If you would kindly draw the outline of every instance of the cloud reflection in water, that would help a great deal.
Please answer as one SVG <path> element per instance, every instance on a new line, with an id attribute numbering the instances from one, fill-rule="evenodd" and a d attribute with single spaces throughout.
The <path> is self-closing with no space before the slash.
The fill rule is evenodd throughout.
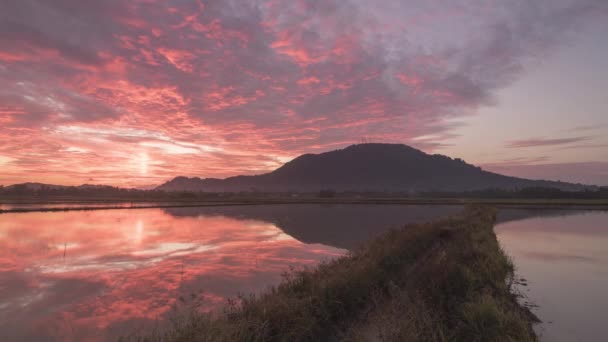
<path id="1" fill-rule="evenodd" d="M 294 239 L 272 224 L 250 219 L 235 219 L 224 216 L 193 216 L 177 217 L 159 209 L 49 213 L 5 214 L 0 217 L 0 340 L 105 340 L 154 324 L 155 320 L 166 318 L 173 306 L 180 303 L 180 298 L 191 298 L 196 293 L 204 311 L 223 305 L 227 297 L 258 291 L 278 282 L 281 274 L 291 266 L 299 267 L 312 266 L 323 260 L 342 255 L 344 250 L 319 244 L 306 244 Z"/>

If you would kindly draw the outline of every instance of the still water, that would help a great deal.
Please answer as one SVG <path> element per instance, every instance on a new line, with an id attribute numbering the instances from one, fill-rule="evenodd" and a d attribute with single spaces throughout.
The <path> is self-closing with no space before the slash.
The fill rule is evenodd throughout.
<path id="1" fill-rule="evenodd" d="M 504 220 L 518 218 L 518 220 L 500 223 L 494 229 L 503 248 L 512 257 L 518 277 L 524 278 L 526 285 L 520 285 L 516 287 L 526 298 L 522 299 L 536 305 L 531 310 L 544 322 L 536 327 L 541 336 L 541 341 L 608 341 L 608 330 L 606 314 L 608 310 L 608 211 L 548 211 L 528 212 L 521 210 L 501 213 Z"/>
<path id="2" fill-rule="evenodd" d="M 457 213 L 463 208 L 458 206 L 339 205 L 275 205 L 207 208 L 179 208 L 54 212 L 0 213 L 0 341 L 105 341 L 152 328 L 181 311 L 195 306 L 198 310 L 211 310 L 225 304 L 227 298 L 259 291 L 279 282 L 282 274 L 291 267 L 297 268 L 314 266 L 321 261 L 337 257 L 374 235 L 409 222 L 421 222 Z"/>
<path id="3" fill-rule="evenodd" d="M 338 257 L 372 236 L 407 223 L 427 221 L 461 212 L 461 206 L 343 205 L 264 205 L 205 208 L 177 208 L 56 212 L 0 213 L 0 341 L 104 341 L 162 326 L 162 322 L 186 310 L 213 310 L 225 304 L 227 298 L 260 291 L 279 282 L 282 273 L 292 268 L 311 267 L 322 261 Z M 516 288 L 527 297 L 521 300 L 538 305 L 532 309 L 544 322 L 537 327 L 544 341 L 608 341 L 608 333 L 604 323 L 608 307 L 608 211 L 594 211 L 502 209 L 499 213 L 496 231 L 500 243 L 516 264 L 518 277 L 527 280 Z"/>

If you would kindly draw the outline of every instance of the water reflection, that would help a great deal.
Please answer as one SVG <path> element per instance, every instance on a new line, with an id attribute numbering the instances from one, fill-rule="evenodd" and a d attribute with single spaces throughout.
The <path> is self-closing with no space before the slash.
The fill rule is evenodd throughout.
<path id="1" fill-rule="evenodd" d="M 241 219 L 250 219 L 271 222 L 288 234 L 301 241 L 308 243 L 320 243 L 346 249 L 354 248 L 364 241 L 391 228 L 397 228 L 409 223 L 421 223 L 460 213 L 464 207 L 459 205 L 345 205 L 341 204 L 333 205 L 290 204 L 288 205 L 267 205 L 245 206 L 170 208 L 163 208 L 165 212 L 177 217 L 218 216 L 226 216 Z"/>
<path id="2" fill-rule="evenodd" d="M 540 327 L 543 341 L 608 341 L 604 314 L 608 308 L 608 297 L 605 292 L 608 287 L 608 212 L 595 211 L 593 212 L 564 212 L 569 216 L 539 217 L 499 224 L 495 229 L 501 245 L 513 259 L 519 275 L 527 280 L 527 286 L 518 287 L 537 307 L 532 310 L 545 322 Z"/>
<path id="3" fill-rule="evenodd" d="M 419 222 L 460 211 L 462 207 L 396 206 L 363 206 L 277 205 L 213 208 L 189 208 L 13 213 L 0 215 L 0 341 L 109 340 L 142 329 L 148 329 L 171 314 L 173 305 L 182 306 L 196 302 L 202 310 L 210 310 L 224 304 L 227 297 L 259 291 L 280 280 L 280 274 L 290 267 L 312 266 L 323 260 L 341 255 L 361 241 L 385 230 L 409 222 Z"/>
<path id="4" fill-rule="evenodd" d="M 267 205 L 249 206 L 18 213 L 0 214 L 0 341 L 108 340 L 143 329 L 149 329 L 172 314 L 174 306 L 188 306 L 195 303 L 203 310 L 211 310 L 224 304 L 227 297 L 259 291 L 279 281 L 281 273 L 290 267 L 313 266 L 320 261 L 341 255 L 365 240 L 384 231 L 407 223 L 427 221 L 461 212 L 462 206 L 342 205 Z M 586 213 L 580 211 L 504 209 L 499 213 L 497 231 L 501 243 L 513 257 L 520 273 L 529 280 L 530 298 L 540 305 L 539 316 L 561 330 L 550 331 L 544 335 L 567 336 L 566 340 L 597 340 L 601 333 L 601 314 L 608 304 L 602 290 L 608 286 L 608 234 L 606 213 Z"/>
<path id="5" fill-rule="evenodd" d="M 210 309 L 224 302 L 224 298 L 263 289 L 269 284 L 276 283 L 287 265 L 302 267 L 345 253 L 341 249 L 315 244 L 308 245 L 291 238 L 273 224 L 255 220 L 239 220 L 221 216 L 174 217 L 158 209 L 149 210 L 8 214 L 0 215 L 0 341 L 111 339 L 155 320 L 165 318 L 172 305 L 178 303 L 180 297 L 189 299 L 195 293 L 203 309 Z"/>

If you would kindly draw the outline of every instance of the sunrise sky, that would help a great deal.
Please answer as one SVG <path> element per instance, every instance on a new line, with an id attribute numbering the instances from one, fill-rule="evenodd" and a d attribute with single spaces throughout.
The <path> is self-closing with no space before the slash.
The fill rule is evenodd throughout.
<path id="1" fill-rule="evenodd" d="M 220 177 L 266 172 L 303 153 L 328 151 L 363 141 L 405 143 L 429 152 L 459 157 L 492 171 L 518 176 L 608 185 L 608 0 L 412 0 L 388 1 L 336 0 L 201 1 L 119 0 L 91 1 L 69 0 L 17 0 L 0 2 L 0 185 L 31 181 L 72 185 L 88 183 L 135 187 L 156 185 L 176 176 Z"/>

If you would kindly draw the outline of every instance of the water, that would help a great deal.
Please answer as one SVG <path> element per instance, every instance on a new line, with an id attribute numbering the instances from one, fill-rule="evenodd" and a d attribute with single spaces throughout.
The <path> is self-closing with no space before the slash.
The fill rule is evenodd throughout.
<path id="1" fill-rule="evenodd" d="M 0 214 L 0 341 L 102 341 L 159 327 L 169 318 L 192 309 L 207 311 L 219 308 L 240 293 L 258 292 L 280 281 L 282 273 L 292 267 L 311 267 L 322 261 L 337 257 L 373 236 L 406 223 L 427 221 L 460 212 L 461 206 L 339 205 L 264 205 L 216 207 L 13 213 Z M 518 277 L 528 280 L 517 288 L 527 297 L 523 300 L 539 306 L 531 309 L 545 322 L 537 327 L 544 341 L 608 341 L 603 316 L 608 307 L 608 212 L 558 209 L 544 210 L 503 209 L 499 213 L 496 232 L 501 244 L 516 263 Z"/>
<path id="2" fill-rule="evenodd" d="M 52 341 L 56 340 L 93 341 L 115 340 L 118 336 L 147 331 L 177 314 L 194 308 L 205 311 L 221 307 L 226 301 L 240 293 L 258 292 L 280 281 L 282 273 L 293 267 L 312 267 L 321 261 L 337 257 L 374 235 L 407 222 L 420 222 L 460 212 L 460 206 L 341 205 L 275 205 L 204 208 L 183 208 L 13 213 L 0 214 L 0 341 Z"/>
<path id="3" fill-rule="evenodd" d="M 535 212 L 514 210 L 507 213 L 501 213 L 504 220 L 520 218 L 520 220 L 502 223 L 495 226 L 495 231 L 502 246 L 515 262 L 517 275 L 527 280 L 527 286 L 520 285 L 516 288 L 528 298 L 522 300 L 538 305 L 531 310 L 544 322 L 537 327 L 543 341 L 608 341 L 608 330 L 606 330 L 606 313 L 608 309 L 608 221 L 608 212 L 604 211 L 545 211 Z"/>

